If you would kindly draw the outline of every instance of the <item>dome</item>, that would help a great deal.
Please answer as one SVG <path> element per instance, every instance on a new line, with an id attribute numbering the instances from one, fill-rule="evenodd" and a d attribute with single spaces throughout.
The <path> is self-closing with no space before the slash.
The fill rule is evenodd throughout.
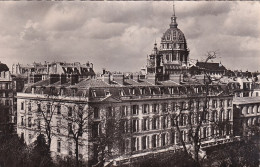
<path id="1" fill-rule="evenodd" d="M 187 49 L 187 45 L 185 36 L 183 32 L 178 28 L 178 23 L 177 25 L 176 18 L 177 18 L 174 13 L 171 18 L 170 28 L 166 30 L 166 31 L 163 35 L 161 39 L 161 48 L 166 49 L 170 49 L 174 48 L 179 49 Z"/>
<path id="2" fill-rule="evenodd" d="M 186 40 L 184 34 L 181 30 L 176 27 L 177 28 L 173 27 L 171 27 L 163 34 L 162 38 L 162 42 L 171 43 L 186 43 Z"/>

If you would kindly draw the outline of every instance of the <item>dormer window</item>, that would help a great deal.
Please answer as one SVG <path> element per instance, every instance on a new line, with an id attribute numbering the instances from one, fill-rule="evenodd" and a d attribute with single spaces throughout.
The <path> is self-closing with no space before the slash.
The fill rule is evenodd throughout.
<path id="1" fill-rule="evenodd" d="M 53 95 L 54 93 L 55 87 L 50 87 L 50 94 Z"/>
<path id="2" fill-rule="evenodd" d="M 153 95 L 155 95 L 155 91 L 154 88 L 150 88 L 152 96 Z"/>
<path id="3" fill-rule="evenodd" d="M 43 85 L 41 88 L 41 94 L 44 94 L 45 87 Z"/>
<path id="4" fill-rule="evenodd" d="M 162 88 L 164 87 L 160 88 L 160 93 L 163 94 L 164 94 L 164 88 Z"/>
<path id="5" fill-rule="evenodd" d="M 174 89 L 175 88 L 171 87 L 169 89 L 170 94 L 174 94 Z"/>
<path id="6" fill-rule="evenodd" d="M 119 90 L 119 94 L 120 96 L 124 96 L 125 95 L 123 90 Z"/>
<path id="7" fill-rule="evenodd" d="M 93 97 L 96 97 L 96 91 L 94 90 L 91 92 L 93 93 Z"/>
<path id="8" fill-rule="evenodd" d="M 35 92 L 35 87 L 32 87 L 31 90 L 32 94 L 36 93 Z"/>
<path id="9" fill-rule="evenodd" d="M 109 90 L 106 90 L 105 92 L 105 96 L 109 96 L 110 94 Z"/>
<path id="10" fill-rule="evenodd" d="M 64 88 L 60 88 L 60 96 L 63 96 L 64 94 Z"/>
<path id="11" fill-rule="evenodd" d="M 143 96 L 145 93 L 145 88 L 140 88 L 140 91 Z"/>
<path id="12" fill-rule="evenodd" d="M 135 89 L 134 88 L 130 88 L 130 90 L 129 88 L 130 94 L 134 95 L 135 93 Z"/>
<path id="13" fill-rule="evenodd" d="M 76 88 L 72 88 L 72 95 L 73 97 L 77 95 L 76 94 L 77 89 Z"/>

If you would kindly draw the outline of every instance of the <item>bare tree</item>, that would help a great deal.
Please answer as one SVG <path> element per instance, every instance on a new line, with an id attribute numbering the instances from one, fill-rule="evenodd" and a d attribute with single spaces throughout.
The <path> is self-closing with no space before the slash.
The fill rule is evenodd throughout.
<path id="1" fill-rule="evenodd" d="M 67 105 L 68 111 L 67 113 L 62 113 L 62 116 L 65 121 L 66 121 L 67 125 L 66 127 L 66 124 L 61 125 L 62 129 L 65 129 L 65 132 L 67 129 L 68 135 L 68 139 L 72 139 L 74 141 L 75 145 L 75 150 L 76 166 L 79 166 L 79 158 L 80 160 L 79 153 L 79 148 L 81 143 L 83 139 L 83 134 L 87 133 L 89 129 L 89 120 L 90 120 L 93 113 L 88 107 L 88 105 L 84 104 L 75 104 L 71 106 Z"/>
<path id="2" fill-rule="evenodd" d="M 57 126 L 54 123 L 54 116 L 61 113 L 61 102 L 59 99 L 55 99 L 51 98 L 48 97 L 46 101 L 34 100 L 28 101 L 28 126 L 30 127 L 35 126 L 34 129 L 38 134 L 45 134 L 47 138 L 47 144 L 50 150 L 52 139 L 52 138 L 56 133 Z M 32 120 L 34 117 L 34 122 L 32 122 Z M 29 116 L 32 114 L 34 114 L 33 116 Z"/>
<path id="3" fill-rule="evenodd" d="M 106 161 L 112 159 L 119 154 L 122 149 L 126 149 L 124 147 L 124 137 L 125 129 L 123 125 L 125 120 L 121 118 L 120 113 L 121 112 L 116 111 L 115 112 L 113 107 L 109 107 L 108 111 L 107 111 L 101 115 L 100 116 L 100 121 L 94 121 L 93 119 L 91 124 L 92 130 L 92 138 L 94 142 L 94 151 L 96 155 L 97 161 L 93 166 L 98 167 L 102 167 L 104 166 Z"/>
<path id="4" fill-rule="evenodd" d="M 210 92 L 212 85 L 213 87 L 213 82 L 212 78 L 208 72 L 206 68 L 204 68 L 203 71 L 205 77 L 204 79 L 204 83 L 201 88 L 202 88 L 202 94 L 201 98 L 203 103 L 200 104 L 203 111 L 193 109 L 195 108 L 191 105 L 196 101 L 194 101 L 197 97 L 187 94 L 189 100 L 189 104 L 184 106 L 176 105 L 177 112 L 168 112 L 175 130 L 178 132 L 178 137 L 183 149 L 185 154 L 193 158 L 194 162 L 197 167 L 201 166 L 200 161 L 199 155 L 201 150 L 202 141 L 206 139 L 206 135 L 202 135 L 201 129 L 205 127 L 206 128 L 210 126 L 210 125 L 217 130 L 218 134 L 213 134 L 212 137 L 222 134 L 222 129 L 224 129 L 230 121 L 223 119 L 218 121 L 216 115 L 214 115 L 214 111 L 210 110 L 209 106 L 210 96 Z M 188 132 L 188 137 L 190 141 L 188 144 L 185 140 L 183 136 L 185 136 L 184 132 L 181 130 L 180 126 L 183 126 L 183 121 L 185 121 L 186 128 Z M 208 61 L 216 58 L 216 52 L 208 52 L 207 57 L 204 63 L 207 63 Z M 195 88 L 191 85 L 187 85 L 193 89 Z M 168 111 L 172 111 L 172 108 L 168 110 Z M 211 114 L 211 117 L 208 115 Z"/>

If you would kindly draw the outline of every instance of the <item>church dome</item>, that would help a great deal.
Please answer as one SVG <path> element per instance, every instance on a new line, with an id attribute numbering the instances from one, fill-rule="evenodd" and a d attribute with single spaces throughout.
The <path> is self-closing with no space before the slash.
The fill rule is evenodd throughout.
<path id="1" fill-rule="evenodd" d="M 163 34 L 162 38 L 162 42 L 171 43 L 186 43 L 186 40 L 184 34 L 181 30 L 176 27 L 177 28 L 173 27 L 171 27 Z"/>
<path id="2" fill-rule="evenodd" d="M 175 11 L 171 18 L 170 28 L 166 30 L 166 31 L 163 35 L 161 39 L 161 49 L 165 50 L 170 49 L 187 49 L 187 45 L 185 36 L 183 32 L 178 28 L 178 25 L 176 21 L 177 17 L 175 15 Z"/>

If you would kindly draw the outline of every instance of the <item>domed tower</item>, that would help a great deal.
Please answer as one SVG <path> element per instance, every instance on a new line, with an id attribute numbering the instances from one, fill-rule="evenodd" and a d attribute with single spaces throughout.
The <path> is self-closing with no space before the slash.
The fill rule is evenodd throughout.
<path id="1" fill-rule="evenodd" d="M 171 18 L 170 28 L 164 33 L 161 39 L 161 45 L 159 50 L 159 54 L 162 55 L 162 61 L 164 69 L 164 73 L 165 75 L 174 74 L 179 74 L 186 70 L 187 70 L 189 61 L 189 51 L 184 34 L 178 27 L 177 20 L 176 22 L 177 16 L 176 18 L 175 13 L 174 4 L 173 6 L 173 14 Z"/>

